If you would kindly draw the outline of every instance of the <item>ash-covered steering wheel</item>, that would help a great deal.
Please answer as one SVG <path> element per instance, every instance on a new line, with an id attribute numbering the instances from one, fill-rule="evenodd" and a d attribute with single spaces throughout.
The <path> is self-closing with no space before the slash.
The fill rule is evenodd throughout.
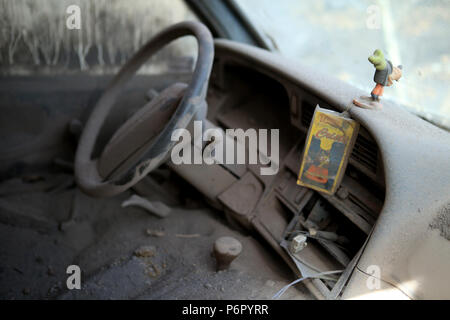
<path id="1" fill-rule="evenodd" d="M 125 64 L 109 85 L 95 106 L 86 123 L 79 141 L 75 159 L 75 178 L 79 187 L 88 194 L 95 196 L 112 196 L 124 191 L 135 184 L 163 162 L 171 149 L 176 142 L 171 141 L 172 132 L 177 129 L 186 128 L 199 110 L 204 109 L 206 105 L 205 98 L 214 55 L 213 39 L 208 29 L 202 23 L 189 21 L 176 24 L 164 30 L 156 35 L 146 44 Z M 171 41 L 190 34 L 196 38 L 198 45 L 198 55 L 196 65 L 191 80 L 189 84 L 176 83 L 164 90 L 138 111 L 120 127 L 112 137 L 104 149 L 99 158 L 91 159 L 94 147 L 101 128 L 112 107 L 128 81 L 142 65 L 156 52 Z"/>

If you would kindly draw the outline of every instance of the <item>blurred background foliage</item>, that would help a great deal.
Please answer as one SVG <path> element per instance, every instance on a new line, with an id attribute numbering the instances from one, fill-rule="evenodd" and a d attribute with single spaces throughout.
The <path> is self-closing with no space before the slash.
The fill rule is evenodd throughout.
<path id="1" fill-rule="evenodd" d="M 182 0 L 57 0 L 0 0 L 0 73 L 5 74 L 20 74 L 86 72 L 101 74 L 113 73 L 158 31 L 177 22 L 197 19 Z M 156 73 L 167 72 L 173 69 L 189 71 L 192 67 L 196 56 L 196 41 L 187 37 L 176 41 L 161 51 L 141 69 L 139 73 Z M 66 20 L 71 15 L 65 12 L 70 5 L 79 5 L 81 14 L 81 29 L 70 30 L 66 25 Z"/>

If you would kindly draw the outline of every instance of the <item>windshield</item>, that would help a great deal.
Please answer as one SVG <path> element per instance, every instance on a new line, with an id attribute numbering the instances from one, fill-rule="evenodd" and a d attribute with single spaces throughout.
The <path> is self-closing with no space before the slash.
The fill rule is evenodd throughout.
<path id="1" fill-rule="evenodd" d="M 391 99 L 402 104 L 418 115 L 443 127 L 450 128 L 450 94 L 448 90 L 450 82 L 450 0 L 418 0 L 404 1 L 374 0 L 318 0 L 310 1 L 288 0 L 277 1 L 267 0 L 235 0 L 239 7 L 254 25 L 281 54 L 339 78 L 370 93 L 373 87 L 374 67 L 368 61 L 368 57 L 377 49 L 382 49 L 386 58 L 396 65 L 403 65 L 403 77 L 391 87 L 384 89 L 383 99 Z"/>
<path id="2" fill-rule="evenodd" d="M 197 19 L 183 0 L 134 0 L 131 6 L 129 0 L 0 0 L 0 75 L 44 75 L 83 73 L 96 74 L 113 74 L 141 47 L 154 35 L 161 30 L 180 21 Z M 176 72 L 191 72 L 196 58 L 197 45 L 193 37 L 186 37 L 175 41 L 160 51 L 140 69 L 138 73 L 153 74 Z"/>

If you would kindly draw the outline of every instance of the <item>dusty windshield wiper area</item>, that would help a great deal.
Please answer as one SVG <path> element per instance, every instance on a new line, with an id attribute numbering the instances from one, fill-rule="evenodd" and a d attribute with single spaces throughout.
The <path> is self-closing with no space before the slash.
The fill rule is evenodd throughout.
<path id="1" fill-rule="evenodd" d="M 450 97 L 448 91 L 450 80 L 450 44 L 448 40 L 450 36 L 450 2 L 437 0 L 419 1 L 357 0 L 338 0 L 304 1 L 288 0 L 276 2 L 265 0 L 237 0 L 237 4 L 261 32 L 274 41 L 282 54 L 292 59 L 337 77 L 370 93 L 373 86 L 373 66 L 366 60 L 377 47 L 385 52 L 386 58 L 403 66 L 403 77 L 394 87 L 385 89 L 384 98 L 396 101 L 421 117 L 441 127 L 450 128 Z"/>

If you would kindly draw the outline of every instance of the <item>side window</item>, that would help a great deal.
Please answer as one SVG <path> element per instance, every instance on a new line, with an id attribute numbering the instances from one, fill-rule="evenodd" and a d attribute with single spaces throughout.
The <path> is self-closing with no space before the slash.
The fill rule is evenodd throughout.
<path id="1" fill-rule="evenodd" d="M 99 74 L 113 73 L 157 32 L 177 22 L 197 19 L 182 0 L 45 0 L 0 0 L 0 74 L 32 74 L 85 72 Z M 194 63 L 197 47 L 194 39 L 187 37 L 176 41 L 155 55 L 139 72 L 144 73 L 161 73 L 175 71 L 191 71 Z"/>

